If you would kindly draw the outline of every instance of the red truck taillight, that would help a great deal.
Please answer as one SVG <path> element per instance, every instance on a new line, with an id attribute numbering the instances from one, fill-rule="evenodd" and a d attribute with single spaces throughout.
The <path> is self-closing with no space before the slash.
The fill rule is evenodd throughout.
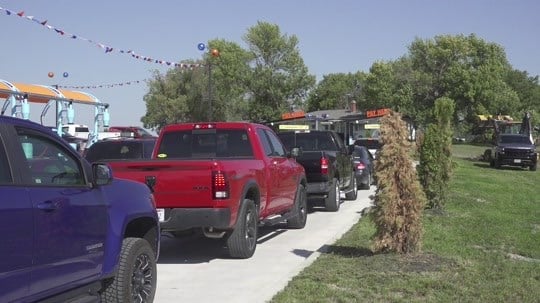
<path id="1" fill-rule="evenodd" d="M 356 167 L 358 170 L 362 170 L 366 168 L 366 166 L 362 163 L 358 163 Z"/>
<path id="2" fill-rule="evenodd" d="M 320 165 L 321 167 L 321 174 L 326 175 L 328 174 L 328 163 L 329 163 L 327 158 L 325 157 L 321 157 Z"/>
<path id="3" fill-rule="evenodd" d="M 212 194 L 214 199 L 225 199 L 229 197 L 229 186 L 227 178 L 224 172 L 220 171 L 213 171 L 212 176 Z"/>

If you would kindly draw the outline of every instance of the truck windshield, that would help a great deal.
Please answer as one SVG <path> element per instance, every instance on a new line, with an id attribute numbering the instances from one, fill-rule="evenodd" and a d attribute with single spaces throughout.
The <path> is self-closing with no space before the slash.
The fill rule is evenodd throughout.
<path id="1" fill-rule="evenodd" d="M 223 130 L 217 129 L 203 129 L 201 130 L 190 130 L 169 132 L 164 134 L 157 153 L 157 158 L 165 159 L 168 158 L 195 158 L 199 159 L 210 158 L 238 158 L 253 157 L 253 151 L 246 130 L 242 129 L 227 129 Z"/>
<path id="2" fill-rule="evenodd" d="M 527 144 L 531 144 L 529 137 L 525 136 L 501 136 L 500 141 L 502 143 L 516 143 Z"/>

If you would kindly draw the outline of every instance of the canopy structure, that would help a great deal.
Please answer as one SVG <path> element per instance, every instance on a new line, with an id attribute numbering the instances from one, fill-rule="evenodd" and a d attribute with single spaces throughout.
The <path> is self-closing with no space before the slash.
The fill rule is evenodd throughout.
<path id="1" fill-rule="evenodd" d="M 30 103 L 36 103 L 45 104 L 41 114 L 42 119 L 51 105 L 56 105 L 56 128 L 59 134 L 61 134 L 63 124 L 74 124 L 75 111 L 73 103 L 90 105 L 94 107 L 94 128 L 88 139 L 88 146 L 98 140 L 98 130 L 101 123 L 105 127 L 109 126 L 110 116 L 108 110 L 109 105 L 101 102 L 99 99 L 89 93 L 56 88 L 51 86 L 33 84 L 17 83 L 13 83 L 0 79 L 0 99 L 5 99 L 1 112 L 2 116 L 11 107 L 11 116 L 29 119 L 30 113 Z"/>

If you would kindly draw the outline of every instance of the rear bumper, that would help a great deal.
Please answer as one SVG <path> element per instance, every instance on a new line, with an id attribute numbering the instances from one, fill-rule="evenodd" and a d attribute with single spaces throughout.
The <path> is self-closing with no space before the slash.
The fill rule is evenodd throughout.
<path id="1" fill-rule="evenodd" d="M 165 220 L 159 223 L 162 231 L 178 231 L 201 227 L 211 227 L 221 229 L 226 229 L 232 227 L 230 226 L 231 216 L 230 209 L 226 208 L 167 208 L 165 211 Z"/>
<path id="2" fill-rule="evenodd" d="M 362 184 L 363 185 L 369 185 L 371 184 L 367 184 L 370 182 L 368 170 L 356 170 L 355 172 L 355 176 L 358 185 Z"/>
<path id="3" fill-rule="evenodd" d="M 306 191 L 307 189 L 307 194 L 311 196 L 327 196 L 331 189 L 331 182 L 311 182 L 313 183 L 308 183 L 307 186 Z"/>

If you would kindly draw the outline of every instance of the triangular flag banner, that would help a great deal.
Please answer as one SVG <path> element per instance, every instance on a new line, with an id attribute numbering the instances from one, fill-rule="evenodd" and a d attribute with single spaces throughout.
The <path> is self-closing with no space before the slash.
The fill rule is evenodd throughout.
<path id="1" fill-rule="evenodd" d="M 137 54 L 132 50 L 124 50 L 105 45 L 83 37 L 79 35 L 70 34 L 65 31 L 50 25 L 49 25 L 47 20 L 43 21 L 40 21 L 33 16 L 25 16 L 25 11 L 19 11 L 16 15 L 44 26 L 50 29 L 63 36 L 70 37 L 68 38 L 82 40 L 96 45 L 101 48 L 105 49 L 105 53 L 110 53 L 115 50 L 122 54 L 130 54 L 132 58 L 139 59 L 143 59 L 141 60 L 169 66 L 173 65 L 180 68 L 192 68 L 202 66 L 199 64 L 194 65 L 192 64 L 188 65 L 180 63 L 173 63 L 173 61 L 165 60 L 152 59 L 151 57 Z M 0 11 L 4 11 L 8 15 L 12 15 L 13 11 L 0 7 Z"/>

